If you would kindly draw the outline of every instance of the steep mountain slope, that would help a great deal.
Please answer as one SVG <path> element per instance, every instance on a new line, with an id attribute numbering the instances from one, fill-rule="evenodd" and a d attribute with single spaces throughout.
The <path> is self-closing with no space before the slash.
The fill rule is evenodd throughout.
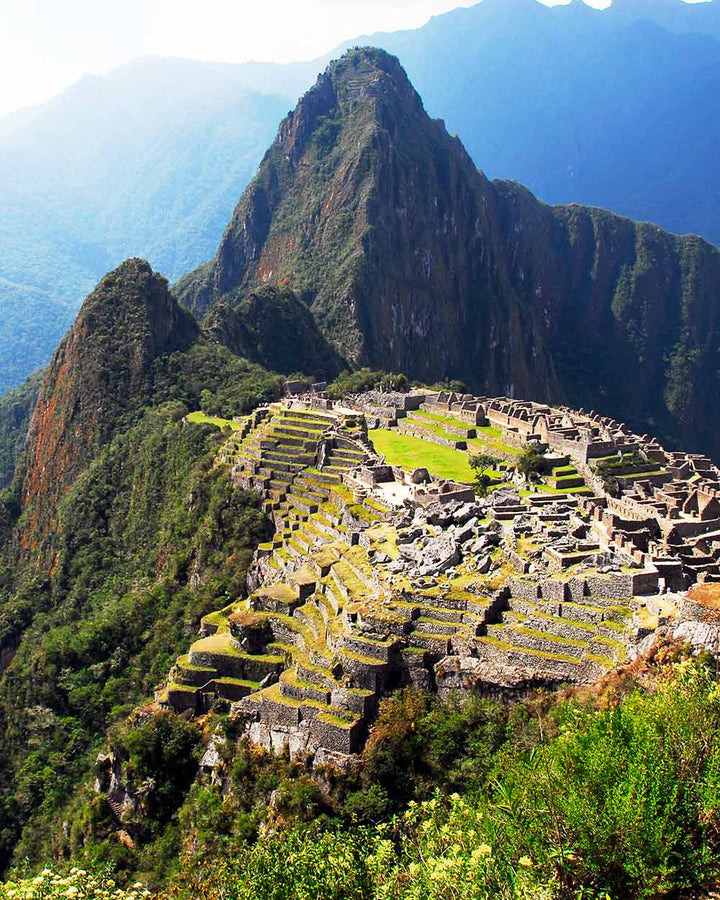
<path id="1" fill-rule="evenodd" d="M 577 202 L 601 206 L 636 219 L 652 221 L 676 233 L 694 232 L 720 244 L 720 194 L 703 188 L 703 173 L 713 171 L 719 134 L 720 72 L 720 4 L 621 0 L 602 12 L 579 1 L 549 9 L 532 0 L 484 0 L 481 4 L 437 17 L 417 31 L 375 35 L 363 41 L 398 55 L 431 115 L 443 117 L 450 133 L 458 133 L 475 163 L 491 176 L 520 181 L 547 203 Z"/>
<path id="2" fill-rule="evenodd" d="M 29 378 L 19 387 L 9 391 L 0 398 L 0 490 L 4 489 L 12 480 L 17 462 L 23 452 L 31 415 L 34 410 L 43 375 L 42 369 Z"/>
<path id="3" fill-rule="evenodd" d="M 331 379 L 347 365 L 332 345 L 320 331 L 310 310 L 294 292 L 286 287 L 277 288 L 268 286 L 252 292 L 235 304 L 221 303 L 216 305 L 204 325 L 204 332 L 208 338 L 269 369 L 287 374 L 296 373 L 315 376 L 319 380 Z"/>
<path id="4" fill-rule="evenodd" d="M 170 294 L 165 279 L 155 274 L 146 262 L 133 258 L 105 277 L 94 292 L 87 298 L 73 327 L 54 355 L 42 384 L 27 438 L 27 464 L 22 490 L 22 505 L 33 511 L 25 536 L 26 542 L 46 530 L 61 498 L 100 448 L 111 438 L 127 410 L 134 414 L 147 393 L 151 365 L 158 355 L 187 347 L 197 336 L 197 326 L 192 317 L 180 308 Z"/>
<path id="5" fill-rule="evenodd" d="M 85 302 L 72 329 L 59 346 L 48 369 L 0 404 L 0 446 L 4 482 L 17 462 L 12 486 L 0 492 L 0 870 L 4 868 L 27 823 L 34 822 L 23 857 L 45 832 L 48 817 L 91 770 L 93 752 L 108 725 L 117 721 L 153 688 L 171 660 L 187 644 L 200 616 L 237 595 L 255 544 L 266 537 L 266 519 L 256 508 L 256 498 L 233 486 L 225 468 L 214 465 L 222 432 L 210 424 L 191 425 L 184 417 L 203 402 L 236 415 L 277 397 L 283 380 L 203 337 L 191 315 L 172 298 L 165 281 L 143 260 L 131 259 L 105 277 Z M 31 412 L 26 454 L 18 453 Z"/>
<path id="6" fill-rule="evenodd" d="M 350 41 L 332 54 L 359 43 L 380 46 L 399 56 L 431 114 L 444 118 L 488 176 L 519 179 L 545 201 L 590 203 L 720 242 L 720 194 L 708 186 L 716 167 L 720 87 L 720 0 L 692 5 L 676 0 L 619 0 L 606 12 L 588 8 L 580 1 L 550 9 L 532 0 L 487 0 L 433 19 L 424 28 Z M 85 294 L 105 271 L 131 255 L 141 255 L 174 280 L 213 253 L 237 198 L 251 176 L 280 119 L 332 57 L 285 66 L 257 63 L 231 66 L 176 60 L 141 60 L 100 78 L 86 78 L 54 101 L 0 121 L 0 261 L 0 392 L 46 362 Z"/>
<path id="7" fill-rule="evenodd" d="M 478 171 L 458 140 L 449 136 L 440 122 L 430 120 L 397 60 L 378 50 L 355 50 L 332 65 L 279 128 L 278 135 L 234 213 L 213 262 L 179 282 L 177 295 L 199 314 L 267 284 L 286 282 L 309 304 L 321 328 L 343 355 L 357 364 L 401 371 L 427 381 L 460 377 L 478 392 L 515 394 L 596 407 L 660 433 L 665 438 L 719 453 L 720 445 L 713 422 L 718 405 L 716 312 L 720 282 L 720 252 L 696 237 L 677 238 L 652 225 L 640 225 L 598 209 L 544 206 L 515 182 L 490 182 Z"/>

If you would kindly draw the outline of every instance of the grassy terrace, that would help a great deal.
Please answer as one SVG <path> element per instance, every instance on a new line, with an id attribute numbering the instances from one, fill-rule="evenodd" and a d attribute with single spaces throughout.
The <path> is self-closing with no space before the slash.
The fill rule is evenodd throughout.
<path id="1" fill-rule="evenodd" d="M 424 410 L 417 410 L 409 414 L 409 418 L 418 418 L 428 420 L 428 422 L 464 428 L 468 429 L 476 427 L 460 420 L 458 418 L 431 413 Z"/>
<path id="2" fill-rule="evenodd" d="M 477 638 L 478 642 L 484 643 L 495 646 L 507 652 L 514 652 L 522 654 L 550 660 L 563 662 L 575 665 L 580 665 L 581 660 L 577 657 L 571 655 L 538 650 L 509 643 L 501 639 L 488 635 Z"/>
<path id="3" fill-rule="evenodd" d="M 410 413 L 407 418 L 406 421 L 421 428 L 429 433 L 452 442 L 463 440 L 465 439 L 457 434 L 450 433 L 441 425 L 419 416 L 415 413 Z"/>
<path id="4" fill-rule="evenodd" d="M 369 436 L 379 454 L 384 454 L 388 463 L 409 470 L 419 467 L 423 467 L 436 476 L 469 484 L 474 481 L 474 474 L 469 464 L 467 453 L 397 432 L 383 429 L 377 429 L 369 431 Z"/>
<path id="5" fill-rule="evenodd" d="M 246 658 L 250 655 L 240 650 L 231 642 L 229 633 L 225 632 L 200 639 L 192 644 L 191 651 L 198 653 L 202 652 L 241 658 Z M 260 660 L 268 663 L 279 664 L 284 661 L 281 657 L 269 654 L 252 654 L 253 660 Z"/>
<path id="6" fill-rule="evenodd" d="M 553 487 L 545 483 L 534 485 L 532 490 L 520 490 L 521 496 L 528 496 L 534 493 L 561 494 L 571 494 L 588 495 L 593 494 L 591 490 L 585 486 L 579 487 Z"/>
<path id="7" fill-rule="evenodd" d="M 477 433 L 477 438 L 468 440 L 468 446 L 472 452 L 484 452 L 493 450 L 515 456 L 520 455 L 520 450 L 502 442 L 500 429 L 490 426 L 475 426 L 454 417 L 440 415 L 420 410 L 412 413 L 410 418 L 419 418 L 438 425 L 447 425 L 469 429 L 474 427 Z"/>
<path id="8" fill-rule="evenodd" d="M 231 420 L 207 415 L 200 411 L 190 413 L 186 417 L 187 421 L 194 424 L 211 424 L 221 429 L 230 429 L 235 431 L 240 429 L 241 423 Z"/>
<path id="9" fill-rule="evenodd" d="M 518 449 L 502 442 L 500 429 L 489 426 L 476 426 L 477 438 L 468 440 L 468 447 L 471 452 L 497 452 L 517 456 L 521 455 L 521 450 Z"/>

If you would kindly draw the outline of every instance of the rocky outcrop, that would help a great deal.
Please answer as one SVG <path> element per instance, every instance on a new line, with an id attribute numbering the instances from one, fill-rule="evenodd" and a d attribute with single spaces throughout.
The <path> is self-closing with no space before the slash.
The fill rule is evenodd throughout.
<path id="1" fill-rule="evenodd" d="M 673 236 L 654 226 L 636 223 L 596 208 L 545 206 L 515 182 L 490 182 L 478 171 L 459 141 L 447 134 L 442 122 L 430 120 L 397 60 L 380 50 L 355 50 L 333 63 L 285 121 L 233 216 L 213 261 L 178 284 L 181 299 L 201 314 L 214 304 L 231 302 L 263 284 L 288 284 L 309 307 L 324 335 L 353 364 L 404 372 L 427 382 L 459 377 L 478 393 L 528 397 L 606 411 L 644 431 L 650 422 L 661 440 L 720 453 L 720 439 L 713 425 L 719 398 L 716 311 L 720 280 L 720 252 L 698 238 Z"/>

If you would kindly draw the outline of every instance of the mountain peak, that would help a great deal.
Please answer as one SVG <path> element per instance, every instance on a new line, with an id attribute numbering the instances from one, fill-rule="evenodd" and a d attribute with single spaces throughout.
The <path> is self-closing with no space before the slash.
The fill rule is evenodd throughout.
<path id="1" fill-rule="evenodd" d="M 109 439 L 127 414 L 131 415 L 141 406 L 148 389 L 152 363 L 158 355 L 187 345 L 197 334 L 197 326 L 192 317 L 179 306 L 169 291 L 167 281 L 155 272 L 145 260 L 135 258 L 128 260 L 104 277 L 84 302 L 74 324 L 55 352 L 41 386 L 27 441 L 27 464 L 23 487 L 23 504 L 33 510 L 25 535 L 27 547 L 53 527 L 51 517 L 57 515 L 57 504 L 82 469 Z"/>
<path id="2" fill-rule="evenodd" d="M 305 151 L 309 138 L 322 119 L 329 116 L 361 115 L 363 108 L 371 109 L 373 115 L 388 123 L 383 111 L 392 106 L 399 115 L 407 115 L 412 109 L 424 113 L 422 102 L 397 58 L 383 50 L 372 47 L 356 47 L 349 50 L 340 58 L 331 62 L 323 73 L 319 75 L 315 84 L 299 101 L 296 109 L 288 115 L 279 128 L 276 144 L 285 147 L 289 164 L 294 168 Z"/>
<path id="3" fill-rule="evenodd" d="M 134 345 L 132 366 L 138 376 L 146 367 L 149 359 L 176 339 L 178 329 L 183 330 L 182 313 L 169 291 L 166 279 L 155 273 L 147 261 L 140 258 L 130 258 L 105 276 L 83 304 L 70 335 L 82 331 L 87 340 L 122 338 L 126 349 Z"/>
<path id="4" fill-rule="evenodd" d="M 214 260 L 177 284 L 180 298 L 193 310 L 202 314 L 215 302 L 230 295 L 238 298 L 251 284 L 284 284 L 317 308 L 317 275 L 325 253 L 332 259 L 337 248 L 345 246 L 338 274 L 348 285 L 366 250 L 362 241 L 387 200 L 382 182 L 400 162 L 412 170 L 397 172 L 399 180 L 412 171 L 412 179 L 423 192 L 440 175 L 463 168 L 473 178 L 479 177 L 461 144 L 447 134 L 442 123 L 430 118 L 397 58 L 382 50 L 364 47 L 352 49 L 332 63 L 282 122 L 275 140 L 235 210 Z M 355 361 L 364 358 L 357 331 L 338 321 L 338 329 L 346 334 L 337 344 L 340 353 Z M 320 253 L 304 253 L 313 243 L 313 229 L 324 248 Z M 416 194 L 414 186 L 407 196 Z M 289 245 L 285 239 L 293 232 Z"/>

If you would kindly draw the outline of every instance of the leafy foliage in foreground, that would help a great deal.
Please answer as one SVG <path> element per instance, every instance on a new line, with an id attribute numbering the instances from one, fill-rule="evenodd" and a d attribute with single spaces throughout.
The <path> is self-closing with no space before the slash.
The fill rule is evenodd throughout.
<path id="1" fill-rule="evenodd" d="M 124 848 L 103 822 L 98 797 L 75 811 L 73 834 L 53 849 L 101 872 L 109 862 L 119 866 L 118 879 L 149 881 L 163 900 L 440 900 L 527 900 L 622 900 L 695 896 L 717 885 L 720 869 L 720 692 L 713 665 L 675 655 L 660 665 L 661 653 L 644 668 L 614 676 L 593 696 L 540 694 L 509 709 L 486 699 L 447 703 L 410 688 L 386 699 L 358 767 L 342 773 L 328 770 L 312 776 L 301 761 L 291 762 L 251 746 L 221 709 L 207 719 L 204 733 L 224 736 L 218 781 L 199 780 L 187 791 L 189 769 L 180 772 L 178 760 L 196 758 L 199 727 L 172 716 L 159 716 L 118 737 L 137 779 L 155 785 L 161 806 L 149 806 L 134 849 Z"/>
<path id="2" fill-rule="evenodd" d="M 498 749 L 466 739 L 443 741 L 443 733 L 453 732 L 463 717 L 462 707 L 429 706 L 422 696 L 409 692 L 387 701 L 364 759 L 366 778 L 380 755 L 407 775 L 402 795 L 410 782 L 421 797 L 434 780 L 439 789 L 427 799 L 409 800 L 398 813 L 377 824 L 302 823 L 253 843 L 249 851 L 216 855 L 164 895 L 229 900 L 316 900 L 341 897 L 380 900 L 483 900 L 493 898 L 654 898 L 696 895 L 716 883 L 720 870 L 720 690 L 713 672 L 701 662 L 687 660 L 673 666 L 671 676 L 645 683 L 627 678 L 599 698 L 538 699 L 515 706 L 508 717 L 507 738 Z M 443 745 L 450 750 L 449 766 L 457 772 L 480 763 L 464 794 L 448 792 L 448 780 L 438 768 L 425 784 L 420 770 Z M 434 734 L 436 751 L 420 749 L 425 735 Z"/>
<path id="3" fill-rule="evenodd" d="M 96 876 L 84 870 L 74 867 L 66 876 L 50 869 L 45 869 L 33 878 L 26 878 L 0 885 L 0 900 L 59 900 L 69 898 L 76 900 L 145 900 L 152 895 L 141 883 L 136 883 L 128 890 L 119 889 L 113 879 L 106 875 Z"/>

